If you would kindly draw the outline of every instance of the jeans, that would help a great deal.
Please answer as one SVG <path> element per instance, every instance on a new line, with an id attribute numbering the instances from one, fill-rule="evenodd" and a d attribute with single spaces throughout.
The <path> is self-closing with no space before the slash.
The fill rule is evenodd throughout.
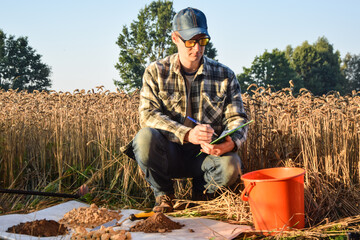
<path id="1" fill-rule="evenodd" d="M 204 153 L 196 157 L 201 148 L 200 145 L 196 145 L 189 143 L 183 145 L 169 141 L 159 130 L 147 127 L 140 130 L 135 137 L 133 143 L 133 149 L 136 160 L 144 173 L 146 181 L 150 184 L 154 192 L 155 196 L 174 194 L 173 183 L 173 178 L 192 178 L 193 191 L 198 192 L 202 192 L 206 189 L 207 193 L 213 193 L 221 186 L 229 186 L 236 181 L 241 173 L 241 162 L 240 158 L 236 152 L 229 152 L 221 156 L 208 155 Z"/>

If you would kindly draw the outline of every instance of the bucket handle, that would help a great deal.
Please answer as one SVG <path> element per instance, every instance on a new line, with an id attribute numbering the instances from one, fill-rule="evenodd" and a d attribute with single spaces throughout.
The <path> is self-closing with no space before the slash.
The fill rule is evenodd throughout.
<path id="1" fill-rule="evenodd" d="M 241 199 L 244 201 L 248 201 L 249 195 L 249 194 L 253 188 L 254 188 L 256 184 L 255 182 L 251 182 L 251 183 L 247 185 L 243 191 L 242 190 Z"/>

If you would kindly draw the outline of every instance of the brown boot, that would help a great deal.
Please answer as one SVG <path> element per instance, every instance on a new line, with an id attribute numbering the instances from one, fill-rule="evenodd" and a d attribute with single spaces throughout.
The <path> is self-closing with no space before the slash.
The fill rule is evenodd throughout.
<path id="1" fill-rule="evenodd" d="M 155 205 L 153 209 L 154 212 L 159 212 L 166 213 L 173 212 L 173 203 L 174 195 L 172 194 L 168 195 L 164 195 L 156 197 L 156 200 Z"/>

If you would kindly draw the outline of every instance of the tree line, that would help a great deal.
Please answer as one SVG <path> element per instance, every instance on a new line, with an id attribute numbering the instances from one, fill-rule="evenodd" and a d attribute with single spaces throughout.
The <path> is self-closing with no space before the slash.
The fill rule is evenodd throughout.
<path id="1" fill-rule="evenodd" d="M 337 91 L 342 94 L 350 93 L 353 90 L 360 91 L 360 55 L 352 55 L 347 53 L 344 59 L 341 59 L 339 51 L 335 51 L 333 47 L 325 37 L 319 37 L 315 43 L 311 44 L 306 41 L 299 46 L 293 48 L 289 45 L 285 50 L 274 49 L 270 52 L 266 51 L 261 55 L 255 57 L 250 68 L 243 67 L 243 73 L 236 75 L 243 89 L 247 89 L 252 84 L 265 87 L 271 87 L 276 90 L 288 87 L 291 80 L 290 88 L 291 86 L 296 93 L 300 88 L 305 88 L 310 91 L 315 95 L 320 95 L 325 94 L 331 91 Z"/>
<path id="2" fill-rule="evenodd" d="M 290 45 L 284 50 L 274 49 L 270 51 L 266 50 L 262 55 L 255 57 L 250 67 L 243 67 L 243 73 L 236 75 L 244 93 L 250 85 L 254 84 L 279 90 L 291 86 L 296 94 L 300 88 L 305 88 L 316 95 L 326 94 L 330 91 L 337 91 L 343 94 L 349 93 L 354 90 L 360 91 L 360 55 L 347 53 L 345 57 L 341 59 L 339 51 L 335 50 L 326 37 L 320 37 L 312 45 L 307 41 L 294 48 Z M 147 65 L 151 62 L 176 52 L 176 47 L 171 40 L 171 22 L 175 14 L 172 1 L 157 0 L 152 2 L 139 11 L 136 19 L 128 26 L 124 26 L 116 41 L 120 51 L 118 61 L 115 66 L 119 73 L 120 80 L 114 80 L 114 84 L 120 89 L 130 91 L 141 88 L 143 74 Z M 41 57 L 33 48 L 29 46 L 27 37 L 14 38 L 11 34 L 8 38 L 0 28 L 0 88 L 4 89 L 35 90 L 47 90 L 51 85 L 50 75 L 52 69 L 41 61 Z M 216 60 L 217 50 L 210 41 L 205 50 L 205 55 Z"/>
<path id="3" fill-rule="evenodd" d="M 33 91 L 34 90 L 47 90 L 51 85 L 51 78 L 50 80 L 51 69 L 49 66 L 42 62 L 40 54 L 36 53 L 36 50 L 29 46 L 27 37 L 21 37 L 17 38 L 13 35 L 7 36 L 0 28 L 0 89 L 13 89 Z"/>

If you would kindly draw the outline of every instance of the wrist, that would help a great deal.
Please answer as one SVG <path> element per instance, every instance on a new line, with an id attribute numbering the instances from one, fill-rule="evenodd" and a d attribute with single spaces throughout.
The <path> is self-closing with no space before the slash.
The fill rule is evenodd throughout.
<path id="1" fill-rule="evenodd" d="M 184 143 L 188 143 L 189 141 L 189 136 L 191 129 L 188 131 L 187 131 L 184 137 Z"/>

